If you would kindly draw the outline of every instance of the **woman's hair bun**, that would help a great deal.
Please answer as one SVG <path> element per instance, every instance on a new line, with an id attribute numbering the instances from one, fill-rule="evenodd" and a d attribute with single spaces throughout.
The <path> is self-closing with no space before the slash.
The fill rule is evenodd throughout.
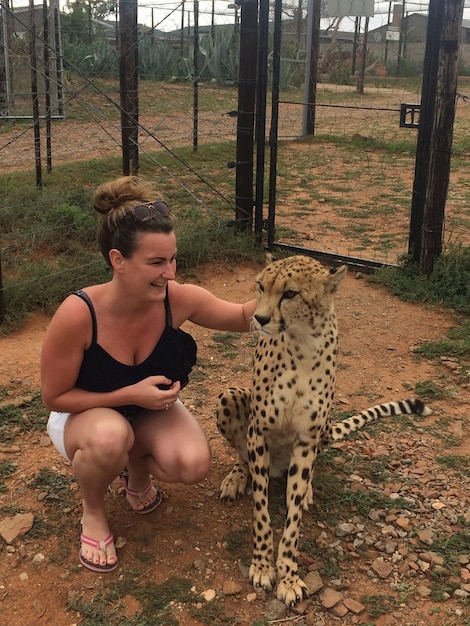
<path id="1" fill-rule="evenodd" d="M 131 206 L 136 202 L 144 202 L 152 199 L 154 192 L 151 184 L 143 181 L 135 176 L 125 176 L 115 180 L 101 184 L 97 189 L 94 196 L 93 202 L 95 210 L 101 214 L 106 215 L 111 211 L 127 204 Z"/>

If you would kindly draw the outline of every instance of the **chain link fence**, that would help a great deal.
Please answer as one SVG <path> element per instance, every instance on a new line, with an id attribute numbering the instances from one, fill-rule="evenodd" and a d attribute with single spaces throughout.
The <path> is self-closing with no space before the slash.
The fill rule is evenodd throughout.
<path id="1" fill-rule="evenodd" d="M 427 11 L 381 15 L 385 23 L 375 28 L 365 17 L 321 18 L 314 136 L 304 137 L 306 59 L 310 40 L 306 0 L 282 4 L 282 15 L 279 138 L 292 141 L 282 144 L 279 151 L 276 226 L 283 241 L 389 261 L 406 252 L 415 156 L 416 130 L 412 125 L 400 126 L 402 104 L 419 104 Z M 61 39 L 58 34 L 54 3 L 46 9 L 49 26 L 45 27 L 43 4 L 22 13 L 12 3 L 1 4 L 4 112 L 0 138 L 1 171 L 6 172 L 33 168 L 39 145 L 43 162 L 51 166 L 70 161 L 121 156 L 122 143 L 119 52 L 116 46 L 118 19 L 73 21 L 74 14 L 60 14 Z M 237 127 L 240 8 L 235 5 L 228 13 L 224 24 L 195 26 L 194 4 L 183 14 L 161 6 L 162 20 L 151 17 L 155 28 L 139 26 L 138 141 L 140 155 L 153 159 L 162 189 L 173 186 L 175 173 L 166 165 L 162 168 L 159 154 L 173 154 L 197 141 L 198 148 L 229 141 L 234 156 Z M 463 28 L 460 55 L 461 74 L 454 139 L 455 154 L 446 221 L 446 241 L 467 243 L 469 223 L 463 155 L 468 151 L 467 131 L 470 114 L 465 78 L 469 46 L 467 28 Z M 188 198 L 196 197 L 209 205 L 217 194 L 210 186 L 211 172 L 202 172 L 209 185 L 201 192 L 199 173 L 184 183 Z M 37 105 L 41 123 L 33 123 L 34 91 L 31 87 L 34 51 L 37 61 Z M 195 33 L 198 37 L 198 76 L 194 75 Z M 272 70 L 272 35 L 271 31 L 268 77 Z M 171 17 L 173 30 L 162 30 Z M 357 87 L 363 70 L 363 90 Z M 393 24 L 400 17 L 400 30 Z M 274 3 L 270 3 L 271 25 Z M 47 103 L 47 77 L 50 87 Z"/>

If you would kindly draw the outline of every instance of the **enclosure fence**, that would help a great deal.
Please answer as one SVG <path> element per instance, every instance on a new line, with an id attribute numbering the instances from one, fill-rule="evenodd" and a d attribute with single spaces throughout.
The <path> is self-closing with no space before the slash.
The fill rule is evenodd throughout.
<path id="1" fill-rule="evenodd" d="M 276 238 L 281 242 L 393 264 L 407 250 L 417 131 L 409 116 L 403 125 L 403 104 L 408 115 L 421 100 L 427 10 L 400 16 L 406 28 L 400 39 L 390 35 L 394 15 L 385 15 L 382 27 L 370 28 L 363 17 L 321 18 L 314 135 L 305 135 L 306 82 L 309 29 L 307 4 L 283 2 L 281 31 L 276 206 Z M 12 0 L 3 0 L 0 9 L 1 38 L 0 55 L 0 172 L 31 170 L 46 157 L 49 171 L 66 162 L 122 156 L 122 112 L 118 36 L 119 15 L 83 24 L 84 32 L 70 24 L 70 16 L 60 13 L 55 0 L 21 9 Z M 155 179 L 170 202 L 202 206 L 207 212 L 236 206 L 233 194 L 217 187 L 211 172 L 194 168 L 188 152 L 183 159 L 180 151 L 189 147 L 201 152 L 218 143 L 228 144 L 229 159 L 220 163 L 231 183 L 235 184 L 237 124 L 239 112 L 238 69 L 241 6 L 234 4 L 223 24 L 197 25 L 195 5 L 186 6 L 184 14 L 156 5 L 151 27 L 138 26 L 139 69 L 138 90 L 138 148 L 140 156 L 154 162 Z M 466 81 L 469 48 L 467 30 L 463 28 L 460 50 L 460 71 L 453 147 L 454 153 L 446 216 L 446 244 L 470 243 L 470 225 L 465 157 L 468 152 L 467 130 L 470 120 L 470 89 Z M 272 139 L 273 21 L 275 3 L 269 3 L 268 78 L 266 140 Z M 185 165 L 186 174 L 162 161 L 163 154 Z M 2 233 L 2 249 L 10 248 L 9 233 Z M 173 20 L 174 30 L 164 30 L 166 20 Z M 266 151 L 266 177 L 271 152 Z M 22 234 L 15 231 L 16 245 Z M 3 265 L 9 263 L 3 252 Z"/>

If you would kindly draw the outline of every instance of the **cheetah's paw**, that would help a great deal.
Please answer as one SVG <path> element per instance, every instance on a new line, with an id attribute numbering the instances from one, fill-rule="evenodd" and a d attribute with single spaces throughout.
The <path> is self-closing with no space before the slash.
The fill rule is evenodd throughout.
<path id="1" fill-rule="evenodd" d="M 273 565 L 268 563 L 263 564 L 252 562 L 249 572 L 249 577 L 254 587 L 260 587 L 267 591 L 272 591 L 276 577 L 276 571 Z"/>
<path id="2" fill-rule="evenodd" d="M 220 487 L 220 499 L 224 501 L 233 501 L 245 494 L 248 476 L 248 470 L 243 472 L 242 468 L 234 468 L 223 480 Z"/>
<path id="3" fill-rule="evenodd" d="M 295 575 L 289 575 L 280 580 L 277 587 L 277 592 L 276 594 L 278 599 L 289 607 L 293 606 L 303 599 L 308 597 L 308 590 L 307 586 L 299 576 Z"/>

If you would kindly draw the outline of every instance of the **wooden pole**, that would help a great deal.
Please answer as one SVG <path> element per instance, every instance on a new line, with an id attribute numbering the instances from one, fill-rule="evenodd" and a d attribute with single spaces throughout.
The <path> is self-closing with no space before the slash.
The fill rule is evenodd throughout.
<path id="1" fill-rule="evenodd" d="M 50 58 L 49 51 L 50 47 L 49 42 L 49 20 L 47 0 L 43 0 L 43 30 L 44 48 L 43 52 L 44 68 L 45 103 L 46 138 L 46 168 L 49 174 L 52 170 L 52 144 L 51 121 L 50 67 Z"/>
<path id="2" fill-rule="evenodd" d="M 422 248 L 420 258 L 420 272 L 428 276 L 432 273 L 435 261 L 442 251 L 442 247 L 445 207 L 449 183 L 451 155 L 457 88 L 459 46 L 463 14 L 464 0 L 433 0 L 442 3 L 444 12 L 440 39 L 437 82 L 433 125 L 430 142 L 429 173 L 424 206 L 422 230 Z"/>
<path id="3" fill-rule="evenodd" d="M 198 145 L 198 125 L 199 93 L 198 89 L 199 85 L 199 0 L 194 0 L 194 18 L 193 41 L 193 152 L 197 151 Z"/>
<path id="4" fill-rule="evenodd" d="M 360 69 L 357 82 L 357 93 L 362 94 L 364 93 L 365 71 L 367 60 L 368 31 L 369 25 L 369 17 L 366 17 L 365 20 L 364 33 L 363 37 L 362 54 Z"/>
<path id="5" fill-rule="evenodd" d="M 304 106 L 303 117 L 303 135 L 314 135 L 315 127 L 316 100 L 318 76 L 318 67 L 320 44 L 320 26 L 321 0 L 309 0 L 308 9 L 308 40 L 306 76 L 305 85 L 305 99 L 307 104 Z"/>
<path id="6" fill-rule="evenodd" d="M 34 143 L 36 178 L 36 188 L 42 188 L 42 175 L 41 156 L 40 133 L 39 98 L 38 90 L 37 75 L 36 34 L 35 14 L 34 5 L 34 0 L 30 0 L 29 4 L 30 26 L 30 40 L 29 44 L 31 75 L 32 103 L 33 115 Z"/>
<path id="7" fill-rule="evenodd" d="M 257 63 L 258 4 L 256 0 L 245 0 L 241 5 L 239 77 L 236 164 L 236 200 L 235 219 L 237 226 L 240 230 L 251 230 L 253 221 L 254 191 L 254 118 L 256 94 Z"/>
<path id="8" fill-rule="evenodd" d="M 120 22 L 120 92 L 121 114 L 121 125 L 123 168 L 123 175 L 138 174 L 138 48 L 137 25 L 137 0 L 120 0 L 119 10 Z"/>

